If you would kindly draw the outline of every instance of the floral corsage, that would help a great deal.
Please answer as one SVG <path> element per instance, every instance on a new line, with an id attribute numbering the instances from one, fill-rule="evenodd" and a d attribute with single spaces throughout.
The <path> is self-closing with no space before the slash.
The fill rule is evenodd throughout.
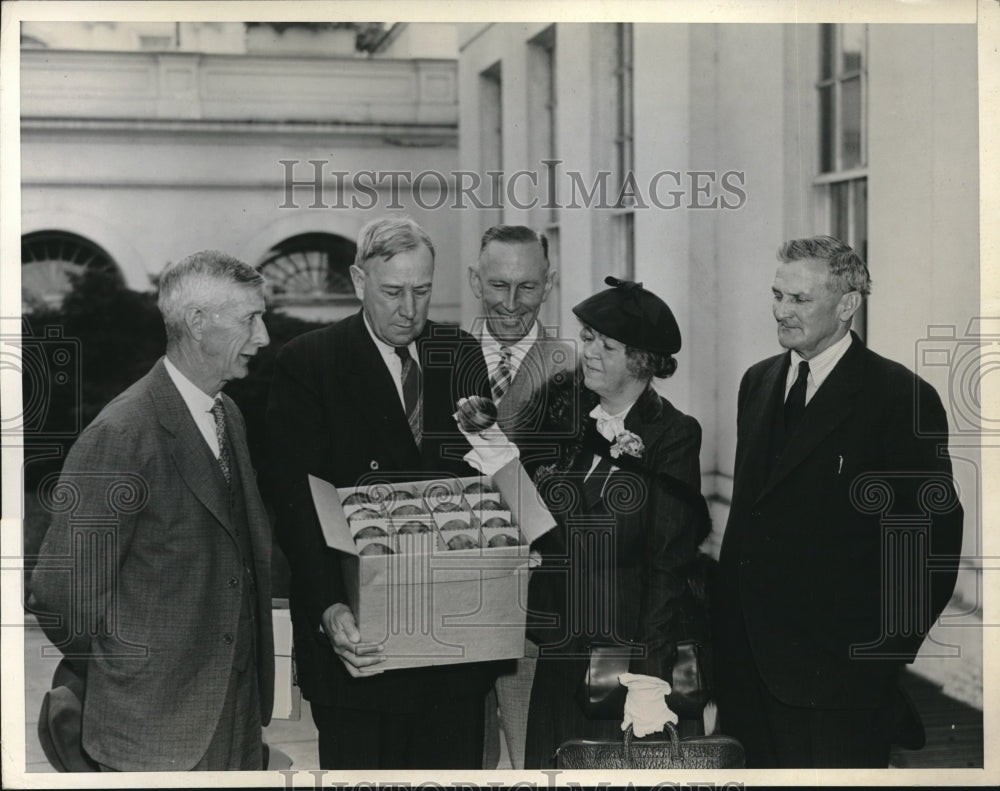
<path id="1" fill-rule="evenodd" d="M 616 435 L 615 440 L 610 447 L 610 453 L 613 458 L 617 459 L 623 454 L 631 456 L 637 459 L 641 457 L 645 449 L 642 439 L 633 432 L 626 430 Z"/>

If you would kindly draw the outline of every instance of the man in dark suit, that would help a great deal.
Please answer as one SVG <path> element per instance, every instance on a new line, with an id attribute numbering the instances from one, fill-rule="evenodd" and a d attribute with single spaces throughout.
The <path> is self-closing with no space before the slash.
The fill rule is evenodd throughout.
<path id="1" fill-rule="evenodd" d="M 52 640 L 87 679 L 82 718 L 82 747 L 105 770 L 263 769 L 261 729 L 270 719 L 274 681 L 270 586 L 270 530 L 247 449 L 243 419 L 234 402 L 220 391 L 229 380 L 246 377 L 250 360 L 269 340 L 264 324 L 263 278 L 251 267 L 223 253 L 208 251 L 194 254 L 166 270 L 160 282 L 159 304 L 167 330 L 167 353 L 149 373 L 106 406 L 75 442 L 50 498 L 55 512 L 31 580 L 31 604 Z"/>
<path id="2" fill-rule="evenodd" d="M 738 438 L 731 510 L 721 549 L 715 628 L 718 699 L 722 729 L 744 742 L 749 767 L 887 767 L 899 672 L 913 657 L 953 591 L 964 516 L 955 492 L 946 442 L 948 420 L 936 391 L 909 370 L 870 351 L 849 328 L 871 286 L 866 265 L 850 247 L 829 236 L 785 242 L 772 288 L 779 343 L 788 351 L 749 368 L 739 390 Z"/>
<path id="3" fill-rule="evenodd" d="M 548 260 L 548 238 L 525 226 L 498 225 L 490 228 L 482 236 L 478 262 L 469 268 L 470 289 L 481 304 L 481 312 L 471 331 L 479 339 L 488 369 L 492 398 L 498 409 L 497 423 L 507 438 L 517 445 L 523 465 L 531 472 L 541 463 L 557 459 L 562 437 L 547 436 L 540 431 L 545 417 L 544 386 L 555 377 L 571 377 L 576 355 L 572 344 L 547 334 L 537 317 L 552 289 L 555 273 Z M 528 639 L 525 658 L 504 663 L 496 682 L 495 693 L 487 697 L 487 747 L 483 768 L 495 768 L 499 760 L 498 715 L 514 770 L 523 768 L 528 707 L 538 648 Z"/>
<path id="4" fill-rule="evenodd" d="M 278 495 L 277 534 L 291 567 L 291 605 L 298 679 L 319 731 L 320 765 L 324 768 L 478 768 L 481 762 L 483 697 L 493 678 L 491 665 L 479 663 L 393 671 L 377 676 L 380 647 L 362 644 L 344 586 L 339 555 L 324 543 L 306 478 L 310 473 L 339 487 L 362 485 L 367 476 L 399 481 L 476 474 L 461 458 L 471 449 L 452 419 L 459 397 L 488 393 L 486 370 L 477 341 L 462 330 L 427 321 L 434 265 L 434 246 L 424 230 L 406 217 L 370 222 L 361 232 L 352 278 L 363 307 L 355 316 L 290 341 L 278 356 L 267 412 L 273 473 Z"/>

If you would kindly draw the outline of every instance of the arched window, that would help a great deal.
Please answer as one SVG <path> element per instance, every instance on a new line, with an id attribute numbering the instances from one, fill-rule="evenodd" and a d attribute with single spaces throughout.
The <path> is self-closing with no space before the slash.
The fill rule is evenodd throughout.
<path id="1" fill-rule="evenodd" d="M 274 246 L 265 256 L 257 268 L 267 280 L 275 303 L 297 305 L 357 302 L 349 271 L 355 256 L 356 244 L 347 238 L 332 234 L 314 232 L 293 236 Z"/>
<path id="2" fill-rule="evenodd" d="M 71 274 L 79 274 L 88 269 L 108 270 L 118 273 L 117 265 L 103 249 L 86 238 L 64 231 L 49 230 L 30 233 L 22 236 L 21 263 L 22 309 L 26 313 L 38 308 L 58 308 L 72 287 Z"/>

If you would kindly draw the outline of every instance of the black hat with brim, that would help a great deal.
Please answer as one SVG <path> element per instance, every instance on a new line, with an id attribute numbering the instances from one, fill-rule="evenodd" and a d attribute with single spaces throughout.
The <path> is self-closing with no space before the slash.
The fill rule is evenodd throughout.
<path id="1" fill-rule="evenodd" d="M 580 320 L 602 334 L 634 348 L 657 353 L 674 354 L 681 349 L 681 336 L 679 328 L 670 308 L 661 298 L 642 287 L 642 283 L 622 280 L 609 276 L 604 281 L 611 287 L 588 298 L 574 307 L 573 312 Z"/>

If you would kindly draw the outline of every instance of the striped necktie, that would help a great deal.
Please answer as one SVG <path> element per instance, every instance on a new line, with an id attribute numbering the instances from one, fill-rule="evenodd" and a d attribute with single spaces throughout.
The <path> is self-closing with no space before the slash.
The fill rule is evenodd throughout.
<path id="1" fill-rule="evenodd" d="M 230 459 L 226 431 L 226 421 L 224 409 L 222 402 L 220 398 L 216 398 L 211 409 L 215 422 L 215 426 L 219 449 L 219 453 L 218 462 L 227 482 L 231 483 Z"/>
<path id="2" fill-rule="evenodd" d="M 490 377 L 490 383 L 493 401 L 498 404 L 507 391 L 512 381 L 511 366 L 511 348 L 502 344 L 499 349 L 499 360 L 493 373 Z"/>
<path id="3" fill-rule="evenodd" d="M 401 376 L 405 411 L 411 432 L 418 447 L 419 447 L 422 439 L 422 406 L 420 376 L 420 370 L 411 356 L 407 347 L 395 347 L 395 352 L 400 359 L 402 365 Z"/>

